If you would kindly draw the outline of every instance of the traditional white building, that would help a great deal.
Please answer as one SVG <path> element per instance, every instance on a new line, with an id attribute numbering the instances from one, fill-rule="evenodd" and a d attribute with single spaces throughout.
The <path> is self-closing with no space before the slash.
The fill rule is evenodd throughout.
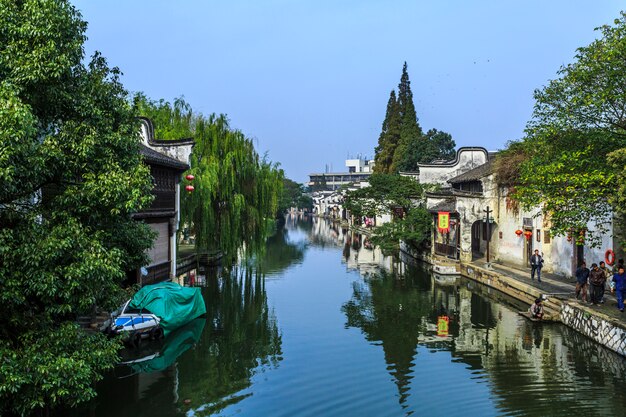
<path id="1" fill-rule="evenodd" d="M 129 272 L 129 282 L 142 284 L 146 284 L 170 279 L 176 276 L 177 254 L 177 235 L 180 219 L 181 176 L 183 172 L 189 169 L 190 157 L 194 143 L 193 139 L 167 140 L 159 140 L 154 138 L 154 130 L 152 122 L 147 118 L 140 118 L 142 143 L 140 147 L 140 152 L 145 163 L 149 166 L 154 183 L 152 193 L 155 197 L 150 206 L 132 216 L 136 219 L 146 223 L 156 235 L 153 247 L 148 250 L 149 262 L 145 267 L 148 275 L 144 276 L 138 271 Z"/>
<path id="2" fill-rule="evenodd" d="M 526 211 L 508 197 L 508 189 L 497 184 L 493 163 L 494 155 L 483 148 L 460 148 L 454 161 L 443 163 L 420 166 L 419 178 L 422 183 L 431 182 L 443 186 L 440 191 L 426 194 L 427 207 L 433 214 L 434 227 L 432 248 L 433 254 L 464 261 L 478 260 L 486 257 L 488 241 L 490 261 L 520 267 L 528 267 L 531 254 L 537 249 L 544 255 L 544 271 L 565 275 L 573 275 L 577 266 L 584 260 L 590 265 L 604 260 L 606 250 L 619 247 L 612 235 L 612 224 L 608 225 L 609 233 L 604 233 L 600 247 L 576 245 L 576 236 L 551 237 L 550 222 L 538 208 Z M 437 219 L 440 212 L 450 213 L 450 229 L 446 234 L 437 231 Z M 487 224 L 487 210 L 490 220 Z M 592 224 L 587 229 L 593 230 Z"/>

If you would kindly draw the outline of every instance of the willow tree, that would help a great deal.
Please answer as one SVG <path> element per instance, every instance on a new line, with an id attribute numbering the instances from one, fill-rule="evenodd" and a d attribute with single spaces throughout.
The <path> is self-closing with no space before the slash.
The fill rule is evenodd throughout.
<path id="1" fill-rule="evenodd" d="M 240 248 L 253 249 L 259 247 L 267 235 L 269 223 L 276 217 L 284 176 L 283 171 L 279 167 L 257 153 L 251 140 L 241 132 L 231 128 L 225 115 L 212 114 L 207 117 L 193 112 L 190 106 L 182 99 L 178 99 L 172 104 L 163 100 L 157 102 L 148 100 L 140 94 L 134 100 L 140 112 L 155 121 L 155 134 L 162 139 L 175 139 L 185 136 L 194 137 L 195 143 L 191 157 L 191 174 L 195 175 L 193 193 L 183 193 L 181 205 L 181 221 L 191 227 L 196 239 L 197 251 L 218 250 L 233 258 Z"/>

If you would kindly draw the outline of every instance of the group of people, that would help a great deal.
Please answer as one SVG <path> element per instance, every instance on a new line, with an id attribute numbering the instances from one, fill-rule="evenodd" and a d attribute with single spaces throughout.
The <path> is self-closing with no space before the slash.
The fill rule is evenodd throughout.
<path id="1" fill-rule="evenodd" d="M 624 262 L 621 258 L 613 269 L 613 273 L 602 260 L 599 264 L 593 263 L 591 269 L 587 268 L 586 263 L 583 261 L 576 271 L 576 298 L 582 297 L 582 301 L 589 302 L 595 305 L 604 303 L 604 294 L 607 287 L 615 294 L 617 301 L 617 307 L 622 313 L 624 310 L 624 297 L 626 290 L 626 275 L 624 266 Z M 590 297 L 587 297 L 587 287 L 589 287 Z"/>
<path id="2" fill-rule="evenodd" d="M 576 288 L 575 290 L 576 298 L 586 302 L 590 302 L 595 305 L 604 303 L 604 294 L 607 287 L 612 291 L 614 287 L 614 276 L 603 260 L 599 264 L 593 263 L 591 269 L 587 268 L 586 262 L 583 261 L 576 271 Z M 619 270 L 621 267 L 621 273 L 625 272 L 623 264 L 615 268 L 618 272 L 614 275 L 619 275 Z"/>
<path id="3" fill-rule="evenodd" d="M 624 310 L 624 299 L 626 295 L 626 275 L 624 265 L 624 260 L 620 259 L 612 271 L 602 260 L 599 264 L 593 263 L 590 270 L 583 261 L 576 271 L 576 286 L 575 290 L 576 298 L 586 302 L 596 305 L 604 303 L 604 295 L 607 288 L 616 295 L 617 303 L 617 307 L 622 313 Z M 531 281 L 537 275 L 538 282 L 541 282 L 541 271 L 544 261 L 538 250 L 535 250 L 530 260 L 531 268 Z M 535 308 L 539 311 L 541 304 L 540 298 L 535 303 Z"/>

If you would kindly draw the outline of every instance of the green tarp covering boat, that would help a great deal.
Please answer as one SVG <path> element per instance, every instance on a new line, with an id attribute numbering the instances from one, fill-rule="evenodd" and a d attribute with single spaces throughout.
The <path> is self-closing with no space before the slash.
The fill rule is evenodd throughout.
<path id="1" fill-rule="evenodd" d="M 142 361 L 131 361 L 126 363 L 136 372 L 146 373 L 165 370 L 174 363 L 179 356 L 193 346 L 198 342 L 202 333 L 206 321 L 203 319 L 195 319 L 174 331 L 166 337 L 162 347 L 157 355 L 148 360 Z"/>
<path id="2" fill-rule="evenodd" d="M 145 286 L 136 293 L 129 304 L 129 308 L 148 311 L 160 318 L 160 324 L 166 336 L 175 329 L 206 313 L 206 308 L 205 303 L 199 288 L 185 287 L 173 282 L 164 282 Z"/>

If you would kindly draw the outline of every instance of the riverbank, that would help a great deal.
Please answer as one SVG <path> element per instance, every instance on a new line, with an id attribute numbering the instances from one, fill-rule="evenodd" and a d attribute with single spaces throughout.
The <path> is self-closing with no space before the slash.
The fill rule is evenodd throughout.
<path id="1" fill-rule="evenodd" d="M 576 300 L 574 290 L 574 281 L 568 282 L 567 278 L 542 273 L 542 282 L 531 281 L 528 272 L 519 270 L 501 265 L 492 265 L 491 270 L 477 263 L 468 263 L 460 262 L 461 275 L 495 289 L 528 304 L 532 304 L 535 299 L 541 296 L 545 297 L 544 307 L 548 316 L 553 320 L 558 321 L 622 356 L 626 356 L 626 316 L 615 307 L 616 302 L 614 297 L 607 292 L 604 305 L 594 306 Z"/>

